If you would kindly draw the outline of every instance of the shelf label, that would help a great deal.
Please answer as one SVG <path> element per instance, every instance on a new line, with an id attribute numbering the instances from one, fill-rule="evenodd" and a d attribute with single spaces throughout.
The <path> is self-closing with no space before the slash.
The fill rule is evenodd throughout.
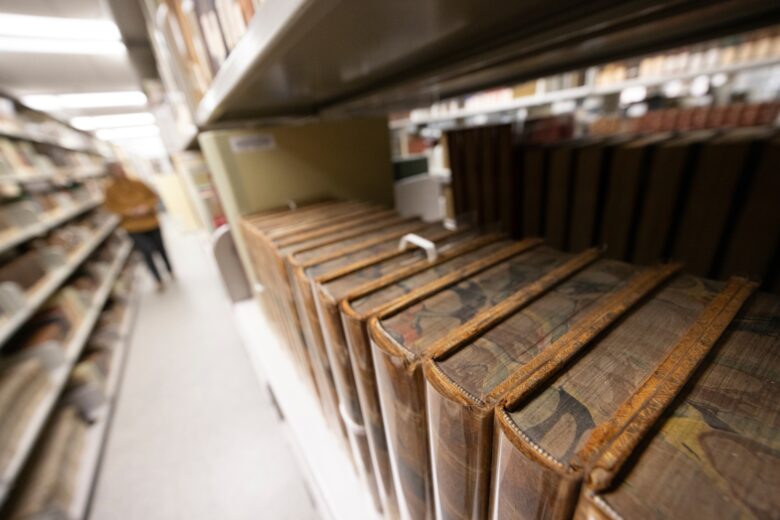
<path id="1" fill-rule="evenodd" d="M 276 148 L 276 144 L 274 136 L 271 134 L 261 133 L 263 134 L 258 134 L 239 136 L 234 136 L 230 138 L 230 144 L 231 150 L 235 153 L 245 153 L 255 151 L 262 151 L 271 150 Z"/>

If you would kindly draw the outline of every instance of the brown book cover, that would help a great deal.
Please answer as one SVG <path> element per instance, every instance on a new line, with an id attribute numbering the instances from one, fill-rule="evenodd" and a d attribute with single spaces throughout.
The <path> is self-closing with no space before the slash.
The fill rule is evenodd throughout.
<path id="1" fill-rule="evenodd" d="M 378 478 L 371 459 L 361 411 L 352 394 L 345 407 L 339 402 L 337 385 L 341 385 L 342 392 L 346 393 L 355 388 L 354 374 L 348 361 L 339 363 L 331 361 L 319 321 L 318 311 L 311 281 L 329 274 L 354 270 L 364 264 L 371 263 L 397 255 L 401 237 L 411 232 L 429 240 L 444 236 L 450 232 L 438 224 L 427 224 L 415 219 L 399 219 L 394 223 L 389 223 L 368 232 L 364 231 L 354 237 L 336 241 L 325 245 L 290 254 L 285 260 L 306 345 L 314 366 L 314 373 L 320 395 L 335 415 L 332 421 L 342 420 L 360 474 L 367 483 L 377 509 L 381 509 Z"/>
<path id="2" fill-rule="evenodd" d="M 658 146 L 654 153 L 650 167 L 645 191 L 642 195 L 643 201 L 638 220 L 632 261 L 641 264 L 650 264 L 665 258 L 670 252 L 670 242 L 679 219 L 678 210 L 683 201 L 691 171 L 696 162 L 700 145 L 713 136 L 712 132 L 702 131 L 688 134 L 680 138 L 668 141 Z"/>
<path id="3" fill-rule="evenodd" d="M 550 149 L 549 154 L 548 184 L 546 207 L 546 220 L 545 239 L 550 246 L 564 250 L 568 250 L 568 242 L 572 189 L 572 170 L 575 163 L 576 149 L 573 143 L 563 143 Z"/>
<path id="4" fill-rule="evenodd" d="M 399 479 L 398 491 L 412 510 L 411 518 L 421 518 L 432 513 L 433 504 L 428 494 L 436 480 L 429 467 L 429 441 L 426 429 L 426 401 L 422 365 L 431 354 L 437 342 L 468 325 L 476 317 L 525 288 L 534 291 L 546 286 L 543 276 L 570 260 L 572 256 L 541 246 L 529 248 L 527 244 L 519 253 L 499 261 L 478 262 L 479 272 L 469 273 L 470 269 L 464 268 L 462 277 L 457 278 L 435 293 L 420 299 L 410 306 L 396 310 L 368 322 L 387 434 L 395 477 Z M 583 254 L 590 258 L 592 252 Z"/>
<path id="5" fill-rule="evenodd" d="M 683 519 L 698 518 L 774 518 L 780 510 L 778 482 L 780 431 L 775 421 L 780 414 L 780 387 L 777 382 L 780 363 L 780 298 L 757 293 L 743 308 L 720 339 L 713 354 L 671 407 L 645 435 L 635 453 L 625 457 L 615 451 L 625 439 L 618 436 L 591 469 L 579 502 L 576 519 L 647 518 Z M 630 430 L 641 429 L 636 424 Z M 626 470 L 615 474 L 623 466 Z"/>
<path id="6" fill-rule="evenodd" d="M 672 251 L 672 258 L 684 262 L 687 271 L 700 276 L 711 276 L 716 254 L 736 201 L 737 188 L 747 166 L 753 144 L 758 140 L 765 139 L 768 135 L 764 129 L 744 129 L 732 131 L 703 145 L 692 179 Z"/>
<path id="7" fill-rule="evenodd" d="M 627 261 L 631 254 L 638 215 L 642 202 L 641 198 L 645 193 L 645 183 L 653 158 L 654 148 L 668 138 L 668 134 L 658 134 L 618 146 L 613 153 L 601 233 L 602 241 L 606 246 L 606 257 Z"/>
<path id="8" fill-rule="evenodd" d="M 436 249 L 435 259 L 419 248 L 400 250 L 389 256 L 383 255 L 378 259 L 357 263 L 358 267 L 349 266 L 311 280 L 317 306 L 317 310 L 330 364 L 334 368 L 333 373 L 340 405 L 345 408 L 351 417 L 362 417 L 365 422 L 365 429 L 372 461 L 376 469 L 382 507 L 388 517 L 393 518 L 399 517 L 382 418 L 377 392 L 370 349 L 366 348 L 356 350 L 348 346 L 348 333 L 343 326 L 340 308 L 342 303 L 368 290 L 403 281 L 405 287 L 409 287 L 410 279 L 421 278 L 419 273 L 432 270 L 437 266 L 472 250 L 496 242 L 499 236 L 491 235 L 478 237 L 475 231 L 468 229 L 444 232 L 429 237 Z M 365 342 L 361 346 L 367 347 L 369 343 Z"/>
<path id="9" fill-rule="evenodd" d="M 720 263 L 719 278 L 725 278 L 732 275 L 746 276 L 758 280 L 765 280 L 769 277 L 773 253 L 780 243 L 780 206 L 777 199 L 780 189 L 780 176 L 777 169 L 780 164 L 780 139 L 772 139 L 762 150 L 761 157 L 755 172 L 746 187 L 746 192 L 743 206 L 735 219 L 734 226 L 723 255 Z"/>
<path id="10" fill-rule="evenodd" d="M 599 234 L 603 212 L 606 187 L 609 180 L 609 166 L 613 149 L 621 143 L 626 138 L 617 138 L 586 143 L 577 151 L 576 166 L 573 172 L 573 191 L 569 238 L 568 242 L 570 251 L 581 251 L 598 243 L 600 239 Z"/>
<path id="11" fill-rule="evenodd" d="M 497 409 L 496 481 L 492 495 L 491 517 L 497 519 L 535 517 L 535 512 L 544 511 L 544 518 L 564 519 L 572 516 L 587 468 L 609 449 L 617 459 L 636 448 L 635 428 L 648 428 L 706 357 L 725 328 L 756 286 L 740 278 L 722 284 L 681 274 L 629 309 L 616 309 L 622 302 L 619 298 L 577 323 L 568 323 L 545 353 L 513 374 L 514 385 Z M 602 474 L 590 472 L 588 478 L 603 478 Z M 612 440 L 622 436 L 624 443 L 617 443 Z"/>
<path id="12" fill-rule="evenodd" d="M 438 518 L 486 518 L 492 468 L 494 409 L 531 367 L 543 365 L 559 354 L 559 337 L 583 324 L 595 327 L 603 314 L 613 316 L 635 303 L 673 271 L 666 267 L 642 270 L 610 260 L 597 261 L 598 254 L 591 249 L 556 264 L 528 287 L 520 290 L 475 316 L 461 327 L 453 328 L 446 337 L 438 341 L 425 365 L 427 409 Z"/>
<path id="13" fill-rule="evenodd" d="M 537 261 L 528 266 L 530 259 L 550 258 L 544 251 L 538 254 L 539 239 L 531 239 L 508 245 L 496 251 L 475 251 L 462 256 L 436 270 L 423 273 L 427 278 L 424 285 L 407 292 L 403 284 L 396 284 L 349 303 L 359 319 L 368 319 L 368 328 L 389 451 L 402 518 L 433 518 L 432 482 L 429 463 L 422 364 L 427 354 L 429 331 L 433 338 L 444 336 L 449 329 L 465 321 L 497 299 L 531 283 L 536 269 L 545 269 Z"/>
<path id="14" fill-rule="evenodd" d="M 523 237 L 541 237 L 544 231 L 543 226 L 544 221 L 546 177 L 546 148 L 539 146 L 526 146 L 524 150 L 522 181 L 523 185 L 522 192 L 522 209 Z"/>

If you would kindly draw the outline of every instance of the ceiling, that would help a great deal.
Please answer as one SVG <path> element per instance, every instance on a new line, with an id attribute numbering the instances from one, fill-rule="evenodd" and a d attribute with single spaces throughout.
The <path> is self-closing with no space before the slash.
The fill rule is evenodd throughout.
<path id="1" fill-rule="evenodd" d="M 112 12 L 116 8 L 119 28 L 128 49 L 127 53 L 120 55 L 89 55 L 6 53 L 0 54 L 0 89 L 17 97 L 29 94 L 44 94 L 140 90 L 141 79 L 156 75 L 140 8 L 136 0 L 118 0 L 111 2 L 100 0 L 4 0 L 0 5 L 0 12 L 27 15 L 95 19 L 113 19 Z M 95 114 L 95 110 L 80 110 L 54 114 L 65 119 L 83 113 Z"/>

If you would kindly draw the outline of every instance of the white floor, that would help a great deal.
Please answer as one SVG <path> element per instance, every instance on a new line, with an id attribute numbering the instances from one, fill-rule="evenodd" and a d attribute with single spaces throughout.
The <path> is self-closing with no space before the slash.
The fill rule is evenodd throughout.
<path id="1" fill-rule="evenodd" d="M 285 434 L 264 384 L 258 381 L 236 332 L 230 304 L 222 289 L 213 261 L 197 235 L 180 233 L 173 224 L 165 227 L 166 240 L 179 279 L 163 295 L 153 292 L 149 279 L 145 281 L 125 376 L 91 510 L 91 520 L 222 519 L 311 519 L 318 518 Z"/>

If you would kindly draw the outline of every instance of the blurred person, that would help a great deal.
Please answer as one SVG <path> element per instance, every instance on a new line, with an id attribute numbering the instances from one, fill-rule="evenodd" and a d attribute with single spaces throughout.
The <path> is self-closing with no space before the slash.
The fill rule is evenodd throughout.
<path id="1" fill-rule="evenodd" d="M 129 234 L 133 241 L 135 249 L 141 253 L 149 270 L 156 280 L 158 292 L 162 292 L 165 287 L 155 262 L 154 253 L 162 257 L 171 279 L 174 279 L 174 273 L 164 245 L 156 210 L 158 200 L 157 196 L 145 183 L 128 177 L 121 163 L 113 162 L 107 166 L 108 172 L 112 180 L 105 193 L 105 207 L 111 212 L 121 216 L 121 225 Z"/>

